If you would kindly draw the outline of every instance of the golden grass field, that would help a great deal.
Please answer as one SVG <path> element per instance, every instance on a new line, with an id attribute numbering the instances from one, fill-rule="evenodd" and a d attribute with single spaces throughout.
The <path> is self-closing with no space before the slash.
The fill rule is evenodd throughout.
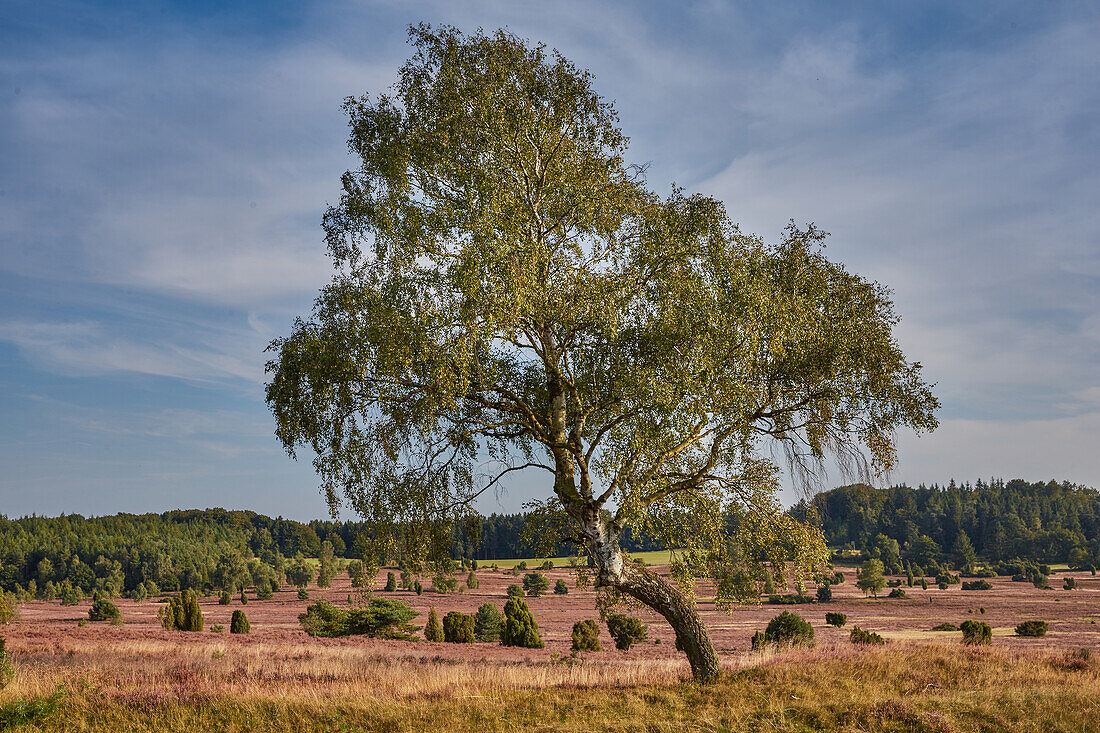
<path id="1" fill-rule="evenodd" d="M 593 591 L 572 588 L 569 595 L 528 599 L 547 646 L 540 650 L 511 649 L 492 644 L 455 645 L 364 639 L 313 639 L 298 630 L 296 616 L 307 606 L 286 589 L 267 602 L 252 601 L 244 608 L 253 625 L 249 636 L 210 632 L 241 605 L 219 606 L 212 597 L 202 600 L 208 630 L 202 633 L 168 632 L 156 625 L 157 602 L 117 601 L 126 624 L 78 623 L 88 609 L 41 602 L 25 604 L 20 618 L 2 630 L 17 665 L 17 679 L 0 694 L 0 729 L 98 731 L 394 730 L 403 731 L 587 730 L 936 731 L 1100 731 L 1100 623 L 1100 582 L 1081 574 L 1081 591 L 1043 591 L 998 577 L 991 592 L 916 590 L 904 601 L 863 598 L 850 581 L 834 588 L 834 603 L 813 605 L 745 607 L 728 616 L 714 610 L 701 586 L 701 612 L 711 628 L 726 672 L 720 683 L 702 688 L 689 683 L 686 661 L 673 649 L 671 629 L 650 614 L 640 614 L 650 625 L 650 641 L 627 652 L 616 651 L 604 631 L 603 652 L 569 656 L 569 632 L 575 619 L 595 617 Z M 812 621 L 818 636 L 815 649 L 751 653 L 748 637 L 769 618 L 790 608 Z M 472 610 L 485 601 L 501 603 L 512 574 L 482 569 L 479 589 L 455 595 L 394 593 L 420 611 Z M 980 649 L 961 646 L 958 633 L 929 631 L 934 624 L 979 617 L 994 626 L 994 646 Z M 825 611 L 843 611 L 853 623 L 882 633 L 891 642 L 882 648 L 858 648 L 847 642 L 847 632 L 823 625 Z M 1014 637 L 1011 626 L 1030 617 L 1050 620 L 1051 633 L 1041 640 Z M 344 576 L 329 590 L 310 589 L 312 596 L 342 602 L 350 589 Z M 568 570 L 554 570 L 550 579 L 570 577 Z"/>

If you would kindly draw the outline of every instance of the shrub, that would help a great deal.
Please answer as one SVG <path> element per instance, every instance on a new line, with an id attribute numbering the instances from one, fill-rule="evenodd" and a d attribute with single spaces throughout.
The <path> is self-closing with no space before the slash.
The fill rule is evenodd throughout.
<path id="1" fill-rule="evenodd" d="M 526 602 L 522 597 L 510 596 L 505 605 L 504 611 L 505 619 L 501 631 L 501 644 L 507 646 L 514 646 L 528 648 L 542 648 L 543 644 L 536 624 Z"/>
<path id="2" fill-rule="evenodd" d="M 240 602 L 242 605 L 247 605 L 248 601 L 248 599 L 244 589 L 241 590 L 240 599 L 239 598 Z"/>
<path id="3" fill-rule="evenodd" d="M 960 583 L 960 579 L 959 575 L 945 572 L 937 573 L 935 580 L 938 585 L 947 585 Z"/>
<path id="4" fill-rule="evenodd" d="M 1040 620 L 1030 620 L 1021 623 L 1015 627 L 1015 632 L 1018 636 L 1025 637 L 1044 637 L 1048 630 L 1048 622 Z"/>
<path id="5" fill-rule="evenodd" d="M 219 595 L 219 605 L 229 605 L 231 601 L 230 594 L 226 591 L 223 590 Z"/>
<path id="6" fill-rule="evenodd" d="M 458 588 L 458 580 L 452 576 L 444 574 L 438 574 L 433 576 L 431 590 L 436 593 L 445 594 L 455 592 Z"/>
<path id="7" fill-rule="evenodd" d="M 922 590 L 927 590 L 928 586 L 927 579 L 922 577 L 919 582 L 920 587 L 921 586 Z"/>
<path id="8" fill-rule="evenodd" d="M 796 613 L 785 611 L 769 621 L 764 633 L 764 642 L 784 646 L 808 646 L 813 643 L 814 633 L 812 625 Z"/>
<path id="9" fill-rule="evenodd" d="M 761 631 L 756 631 L 752 637 L 751 642 L 751 648 L 754 650 L 761 650 L 765 645 L 765 634 Z"/>
<path id="10" fill-rule="evenodd" d="M 67 580 L 61 582 L 60 593 L 61 605 L 66 606 L 73 606 L 77 605 L 83 601 L 84 597 L 83 591 L 78 587 L 74 586 Z M 3 599 L 0 599 L 0 608 L 4 605 Z"/>
<path id="11" fill-rule="evenodd" d="M 528 567 L 526 561 L 523 561 L 514 566 L 513 570 L 520 571 L 527 571 Z"/>
<path id="12" fill-rule="evenodd" d="M 816 593 L 817 601 L 821 603 L 830 602 L 832 599 L 831 583 L 826 582 L 818 586 Z"/>
<path id="13" fill-rule="evenodd" d="M 573 627 L 572 634 L 572 648 L 573 652 L 588 651 L 600 652 L 601 648 L 599 640 L 599 626 L 596 620 L 589 619 L 576 622 Z"/>
<path id="14" fill-rule="evenodd" d="M 1034 586 L 1039 589 L 1048 589 L 1052 586 L 1049 585 L 1047 574 L 1037 574 L 1030 578 Z"/>
<path id="15" fill-rule="evenodd" d="M 387 573 L 387 580 L 385 586 L 385 592 L 396 592 L 397 588 L 397 581 L 396 576 L 394 572 L 391 571 Z"/>
<path id="16" fill-rule="evenodd" d="M 524 590 L 520 585 L 516 584 L 510 584 L 508 587 L 506 592 L 508 597 L 522 597 L 524 594 Z"/>
<path id="17" fill-rule="evenodd" d="M 271 600 L 273 596 L 273 591 L 270 583 L 262 583 L 257 586 L 256 595 L 257 599 L 262 601 Z"/>
<path id="18" fill-rule="evenodd" d="M 991 627 L 987 624 L 983 622 L 969 620 L 964 622 L 959 626 L 963 634 L 963 643 L 969 645 L 988 645 L 991 643 L 992 633 Z"/>
<path id="19" fill-rule="evenodd" d="M 443 630 L 434 606 L 430 610 L 428 621 L 424 630 L 424 636 L 427 641 L 432 642 L 442 642 L 444 638 L 443 634 Z"/>
<path id="20" fill-rule="evenodd" d="M 243 610 L 238 609 L 233 611 L 230 624 L 230 634 L 250 634 L 250 624 Z"/>
<path id="21" fill-rule="evenodd" d="M 116 605 L 111 601 L 106 598 L 101 598 L 97 597 L 94 601 L 88 612 L 89 620 L 94 621 L 105 621 L 120 618 L 120 612 Z"/>
<path id="22" fill-rule="evenodd" d="M 535 572 L 526 574 L 523 580 L 523 588 L 528 596 L 534 597 L 538 597 L 549 589 L 549 581 L 547 577 L 540 573 Z"/>
<path id="23" fill-rule="evenodd" d="M 1066 590 L 1076 590 L 1078 586 L 1075 578 L 1071 577 L 1064 578 L 1063 589 Z"/>
<path id="24" fill-rule="evenodd" d="M 298 600 L 309 600 L 309 594 L 304 587 L 299 587 L 297 591 L 297 596 Z"/>
<path id="25" fill-rule="evenodd" d="M 0 637 L 0 691 L 4 688 L 14 679 L 15 671 L 10 655 L 5 648 L 5 640 Z"/>
<path id="26" fill-rule="evenodd" d="M 647 640 L 647 629 L 639 618 L 620 614 L 612 614 L 607 617 L 607 626 L 610 634 L 614 640 L 617 648 L 624 651 L 629 650 L 634 643 Z"/>
<path id="27" fill-rule="evenodd" d="M 224 630 L 224 626 L 220 624 L 213 624 L 210 630 L 214 633 L 222 633 Z"/>
<path id="28" fill-rule="evenodd" d="M 944 622 L 936 626 L 931 629 L 933 631 L 958 631 L 959 627 L 952 623 L 948 622 Z"/>
<path id="29" fill-rule="evenodd" d="M 479 581 L 477 576 L 473 569 L 471 570 L 467 578 L 466 583 L 466 587 L 469 589 L 477 589 L 479 586 Z"/>
<path id="30" fill-rule="evenodd" d="M 554 594 L 563 595 L 568 594 L 568 587 L 564 580 L 558 579 L 555 583 L 553 590 Z"/>
<path id="31" fill-rule="evenodd" d="M 903 599 L 907 597 L 906 592 L 903 588 L 899 587 L 895 587 L 888 595 L 889 598 L 899 599 Z"/>
<path id="32" fill-rule="evenodd" d="M 485 603 L 479 607 L 474 617 L 474 636 L 479 641 L 488 642 L 499 641 L 503 620 L 500 610 L 491 603 Z"/>
<path id="33" fill-rule="evenodd" d="M 372 598 L 367 606 L 345 610 L 322 601 L 310 605 L 298 618 L 304 630 L 311 636 L 336 637 L 355 635 L 364 635 L 375 638 L 392 639 L 410 639 L 416 628 L 407 623 L 417 615 L 416 611 L 401 601 L 388 599 Z M 438 617 L 434 618 L 438 627 Z M 429 623 L 434 615 L 434 608 Z"/>
<path id="34" fill-rule="evenodd" d="M 838 628 L 843 627 L 846 623 L 847 619 L 846 614 L 838 612 L 830 612 L 825 614 L 825 620 L 828 625 Z"/>
<path id="35" fill-rule="evenodd" d="M 836 571 L 832 577 L 830 583 L 833 585 L 837 585 L 845 583 L 845 575 L 840 571 Z"/>
<path id="36" fill-rule="evenodd" d="M 877 592 L 885 587 L 886 581 L 884 574 L 884 570 L 883 563 L 877 559 L 870 559 L 863 563 L 857 575 L 857 587 L 867 593 L 872 593 L 877 599 Z"/>
<path id="37" fill-rule="evenodd" d="M 442 624 L 444 641 L 452 643 L 471 643 L 475 642 L 474 621 L 473 616 L 456 611 L 450 611 L 444 618 Z"/>
<path id="38" fill-rule="evenodd" d="M 203 615 L 197 599 L 193 591 L 189 589 L 183 589 L 179 596 L 169 598 L 167 605 L 162 608 L 159 613 L 164 628 L 169 630 L 192 631 L 201 632 L 203 628 Z"/>
<path id="39" fill-rule="evenodd" d="M 356 559 L 350 561 L 346 567 L 353 588 L 360 588 L 365 586 L 365 573 L 363 564 L 361 560 Z"/>
<path id="40" fill-rule="evenodd" d="M 937 584 L 937 586 L 940 590 L 947 590 L 949 586 L 946 582 L 941 582 Z"/>
<path id="41" fill-rule="evenodd" d="M 418 596 L 423 594 L 423 584 L 418 580 L 414 582 L 413 589 Z"/>
<path id="42" fill-rule="evenodd" d="M 972 582 L 963 581 L 961 585 L 962 590 L 967 591 L 980 591 L 989 590 L 993 587 L 987 580 L 981 579 L 982 580 L 970 581 Z"/>
<path id="43" fill-rule="evenodd" d="M 854 626 L 851 631 L 850 638 L 851 643 L 863 645 L 882 645 L 886 642 L 883 637 L 876 633 L 862 629 L 858 626 Z"/>
<path id="44" fill-rule="evenodd" d="M 785 594 L 783 595 L 772 595 L 768 597 L 768 603 L 776 605 L 793 605 L 814 603 L 814 598 L 799 594 Z"/>

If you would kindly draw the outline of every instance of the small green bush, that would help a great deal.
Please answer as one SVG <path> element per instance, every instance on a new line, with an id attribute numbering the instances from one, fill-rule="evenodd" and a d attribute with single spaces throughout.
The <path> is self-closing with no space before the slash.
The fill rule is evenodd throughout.
<path id="1" fill-rule="evenodd" d="M 1078 586 L 1075 578 L 1071 577 L 1064 578 L 1063 587 L 1064 590 L 1076 590 Z"/>
<path id="2" fill-rule="evenodd" d="M 260 583 L 257 587 L 256 596 L 257 600 L 265 601 L 273 599 L 273 591 L 270 583 Z"/>
<path id="3" fill-rule="evenodd" d="M 944 622 L 936 626 L 931 629 L 933 631 L 949 631 L 951 632 L 960 630 L 958 626 L 952 623 L 948 622 Z"/>
<path id="4" fill-rule="evenodd" d="M 178 597 L 172 597 L 168 599 L 167 605 L 161 608 L 158 614 L 164 627 L 169 630 L 191 631 L 202 632 L 204 623 L 203 615 L 196 596 L 191 589 L 183 589 Z"/>
<path id="5" fill-rule="evenodd" d="M 503 618 L 499 609 L 491 603 L 485 603 L 480 606 L 474 618 L 474 631 L 475 637 L 478 641 L 487 642 L 499 641 L 503 622 Z"/>
<path id="6" fill-rule="evenodd" d="M 762 650 L 766 644 L 764 632 L 758 631 L 753 634 L 751 641 L 751 648 L 754 650 Z"/>
<path id="7" fill-rule="evenodd" d="M 396 576 L 394 572 L 391 571 L 387 573 L 387 579 L 385 587 L 385 592 L 396 592 L 397 588 L 397 581 Z"/>
<path id="8" fill-rule="evenodd" d="M 850 643 L 862 645 L 882 645 L 886 642 L 883 637 L 876 633 L 862 629 L 858 626 L 854 626 L 851 631 L 850 636 Z"/>
<path id="9" fill-rule="evenodd" d="M 814 638 L 814 631 L 812 625 L 796 613 L 785 611 L 769 621 L 764 633 L 764 639 L 767 643 L 783 646 L 807 646 L 812 645 Z"/>
<path id="10" fill-rule="evenodd" d="M 987 580 L 981 579 L 972 582 L 963 581 L 960 588 L 965 591 L 979 591 L 990 590 L 993 586 Z"/>
<path id="11" fill-rule="evenodd" d="M 599 640 L 599 626 L 596 620 L 589 619 L 576 622 L 573 627 L 572 634 L 572 649 L 574 652 L 587 651 L 592 651 L 597 652 L 601 651 L 601 646 Z"/>
<path id="12" fill-rule="evenodd" d="M 428 620 L 424 630 L 424 636 L 427 641 L 432 642 L 442 642 L 444 639 L 443 630 L 436 611 L 434 607 L 431 607 Z"/>
<path id="13" fill-rule="evenodd" d="M 303 587 L 299 587 L 297 591 L 297 596 L 298 600 L 309 600 L 309 594 L 307 590 Z"/>
<path id="14" fill-rule="evenodd" d="M 622 614 L 612 614 L 607 617 L 607 624 L 608 630 L 615 642 L 617 649 L 627 651 L 635 643 L 647 640 L 647 629 L 639 618 Z"/>
<path id="15" fill-rule="evenodd" d="M 828 612 L 825 616 L 825 620 L 828 625 L 838 628 L 842 627 L 846 624 L 847 618 L 846 614 L 838 612 Z"/>
<path id="16" fill-rule="evenodd" d="M 231 601 L 230 594 L 226 591 L 223 590 L 219 595 L 219 605 L 229 605 Z"/>
<path id="17" fill-rule="evenodd" d="M 845 577 L 844 573 L 838 570 L 833 575 L 830 581 L 830 585 L 837 585 L 845 583 Z"/>
<path id="18" fill-rule="evenodd" d="M 963 634 L 963 643 L 969 645 L 990 645 L 992 637 L 992 631 L 990 626 L 983 622 L 969 620 L 964 622 L 959 626 Z"/>
<path id="19" fill-rule="evenodd" d="M 831 583 L 826 582 L 818 586 L 816 593 L 817 601 L 821 603 L 831 602 L 832 598 Z"/>
<path id="20" fill-rule="evenodd" d="M 479 580 L 474 570 L 471 570 L 467 578 L 466 583 L 466 587 L 469 589 L 479 589 Z"/>
<path id="21" fill-rule="evenodd" d="M 247 605 L 248 599 L 244 589 L 241 590 L 239 601 L 243 605 Z"/>
<path id="22" fill-rule="evenodd" d="M 528 648 L 543 648 L 543 643 L 539 634 L 537 625 L 524 598 L 517 596 L 510 596 L 505 605 L 504 614 L 505 618 L 501 633 L 501 644 L 507 646 L 514 646 Z"/>
<path id="23" fill-rule="evenodd" d="M 888 598 L 899 599 L 904 599 L 907 597 L 906 592 L 902 587 L 896 587 L 889 593 Z"/>
<path id="24" fill-rule="evenodd" d="M 250 624 L 243 610 L 238 609 L 233 611 L 230 624 L 230 634 L 250 634 Z"/>
<path id="25" fill-rule="evenodd" d="M 418 580 L 414 582 L 413 589 L 418 596 L 422 595 L 424 589 L 422 583 Z"/>
<path id="26" fill-rule="evenodd" d="M 1030 620 L 1021 623 L 1015 627 L 1015 632 L 1018 636 L 1025 637 L 1044 637 L 1048 630 L 1048 622 L 1040 620 Z"/>
<path id="27" fill-rule="evenodd" d="M 523 589 L 520 585 L 516 584 L 510 584 L 507 588 L 506 593 L 508 597 L 523 597 L 524 593 Z"/>
<path id="28" fill-rule="evenodd" d="M 569 590 L 567 585 L 565 581 L 559 578 L 555 583 L 554 587 L 553 592 L 558 595 L 563 595 L 568 594 Z"/>
<path id="29" fill-rule="evenodd" d="M 814 602 L 814 598 L 799 594 L 785 594 L 781 595 L 772 595 L 768 597 L 768 603 L 775 605 L 790 605 L 809 604 Z"/>
<path id="30" fill-rule="evenodd" d="M 523 588 L 528 596 L 535 597 L 539 597 L 549 589 L 549 581 L 547 577 L 541 573 L 533 572 L 525 575 L 523 582 Z"/>
<path id="31" fill-rule="evenodd" d="M 445 615 L 442 622 L 444 641 L 451 643 L 473 643 L 475 639 L 475 624 L 473 616 L 456 611 L 451 611 Z"/>
<path id="32" fill-rule="evenodd" d="M 220 624 L 213 624 L 210 629 L 212 633 L 222 633 L 224 630 L 224 626 Z"/>
<path id="33" fill-rule="evenodd" d="M 101 598 L 97 597 L 88 611 L 89 621 L 107 621 L 120 618 L 121 616 L 119 610 L 115 604 L 106 598 Z"/>

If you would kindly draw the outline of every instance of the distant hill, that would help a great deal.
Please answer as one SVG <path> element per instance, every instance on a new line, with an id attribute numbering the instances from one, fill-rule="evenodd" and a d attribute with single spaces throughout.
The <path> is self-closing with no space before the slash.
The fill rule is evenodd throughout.
<path id="1" fill-rule="evenodd" d="M 969 545 L 978 556 L 994 561 L 1021 558 L 1048 563 L 1068 562 L 1075 567 L 1100 566 L 1100 492 L 1067 482 L 1029 483 L 1021 479 L 980 481 L 973 484 L 911 487 L 901 485 L 883 490 L 859 483 L 826 491 L 792 508 L 792 513 L 818 522 L 830 544 L 869 551 L 881 543 L 880 536 L 897 541 L 902 560 L 951 559 Z"/>

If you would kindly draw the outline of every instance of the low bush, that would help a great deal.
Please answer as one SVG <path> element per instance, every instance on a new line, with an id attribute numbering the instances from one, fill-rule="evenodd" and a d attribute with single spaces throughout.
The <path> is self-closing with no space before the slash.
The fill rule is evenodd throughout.
<path id="1" fill-rule="evenodd" d="M 1064 578 L 1063 587 L 1064 590 L 1076 590 L 1078 586 L 1075 578 L 1071 577 Z"/>
<path id="2" fill-rule="evenodd" d="M 466 582 L 466 587 L 469 589 L 479 589 L 479 580 L 474 570 L 471 570 L 468 575 Z"/>
<path id="3" fill-rule="evenodd" d="M 811 646 L 814 639 L 814 631 L 812 625 L 796 613 L 785 611 L 769 621 L 764 633 L 764 641 L 768 643 L 783 646 Z"/>
<path id="4" fill-rule="evenodd" d="M 220 624 L 213 624 L 210 628 L 211 632 L 216 633 L 222 633 L 224 630 L 224 626 Z"/>
<path id="5" fill-rule="evenodd" d="M 639 618 L 622 614 L 612 614 L 607 617 L 607 625 L 609 633 L 615 641 L 616 648 L 624 651 L 629 650 L 634 643 L 647 640 L 647 629 Z"/>
<path id="6" fill-rule="evenodd" d="M 261 583 L 257 586 L 256 597 L 257 599 L 262 601 L 271 600 L 273 596 L 273 590 L 270 583 Z"/>
<path id="7" fill-rule="evenodd" d="M 505 619 L 501 631 L 501 644 L 507 646 L 514 646 L 528 648 L 543 648 L 543 643 L 539 634 L 537 625 L 529 609 L 526 601 L 522 597 L 512 596 L 506 602 L 504 612 Z"/>
<path id="8" fill-rule="evenodd" d="M 765 639 L 765 635 L 763 631 L 758 631 L 753 634 L 751 641 L 751 648 L 754 650 L 759 650 L 763 649 L 766 643 Z"/>
<path id="9" fill-rule="evenodd" d="M 179 596 L 169 598 L 167 605 L 161 608 L 158 614 L 164 627 L 169 630 L 192 631 L 199 632 L 203 631 L 203 615 L 197 599 L 193 591 L 189 589 L 183 589 Z"/>
<path id="10" fill-rule="evenodd" d="M 248 599 L 246 593 L 244 589 L 242 589 L 240 595 L 239 600 L 242 605 L 247 605 Z"/>
<path id="11" fill-rule="evenodd" d="M 107 621 L 115 619 L 119 619 L 121 615 L 116 605 L 111 601 L 106 598 L 101 598 L 97 597 L 93 602 L 88 612 L 89 621 Z"/>
<path id="12" fill-rule="evenodd" d="M 899 599 L 904 599 L 907 597 L 906 592 L 902 587 L 896 587 L 888 594 L 888 598 Z"/>
<path id="13" fill-rule="evenodd" d="M 501 612 L 496 606 L 490 603 L 485 603 L 479 607 L 474 617 L 474 634 L 477 641 L 488 642 L 499 641 L 503 619 Z"/>
<path id="14" fill-rule="evenodd" d="M 390 570 L 387 574 L 387 580 L 384 588 L 386 592 L 396 592 L 397 588 L 397 581 L 396 574 Z"/>
<path id="15" fill-rule="evenodd" d="M 303 587 L 299 587 L 297 591 L 297 596 L 298 600 L 309 600 L 309 594 L 307 590 Z"/>
<path id="16" fill-rule="evenodd" d="M 830 581 L 832 585 L 837 585 L 845 583 L 845 578 L 844 574 L 840 571 L 836 571 L 832 577 Z"/>
<path id="17" fill-rule="evenodd" d="M 424 629 L 424 637 L 427 642 L 442 642 L 444 638 L 442 626 L 434 607 L 430 609 L 428 621 Z"/>
<path id="18" fill-rule="evenodd" d="M 585 651 L 592 651 L 597 652 L 601 651 L 599 639 L 599 626 L 596 620 L 589 619 L 576 622 L 573 627 L 572 634 L 572 650 L 576 652 Z"/>
<path id="19" fill-rule="evenodd" d="M 475 624 L 473 616 L 456 611 L 448 612 L 442 622 L 444 641 L 451 643 L 473 643 L 475 639 Z"/>
<path id="20" fill-rule="evenodd" d="M 1044 637 L 1048 630 L 1048 622 L 1040 620 L 1030 620 L 1018 624 L 1015 628 L 1015 632 L 1018 636 L 1025 637 Z"/>
<path id="21" fill-rule="evenodd" d="M 964 622 L 960 626 L 963 636 L 963 643 L 969 645 L 990 645 L 992 637 L 992 631 L 990 626 L 983 622 L 969 620 Z"/>
<path id="22" fill-rule="evenodd" d="M 230 593 L 224 590 L 220 592 L 218 601 L 219 605 L 229 605 L 231 601 Z"/>
<path id="23" fill-rule="evenodd" d="M 243 610 L 237 609 L 232 614 L 230 625 L 230 634 L 250 634 L 250 624 Z"/>
<path id="24" fill-rule="evenodd" d="M 416 617 L 417 612 L 401 601 L 388 599 L 371 598 L 369 604 L 363 607 L 348 609 L 339 608 L 321 600 L 311 605 L 298 618 L 303 628 L 310 636 L 341 637 L 355 635 L 364 635 L 375 638 L 392 639 L 411 639 L 416 629 L 407 622 Z"/>
<path id="25" fill-rule="evenodd" d="M 937 574 L 935 579 L 937 584 L 947 584 L 947 585 L 960 583 L 960 579 L 959 575 L 946 572 L 942 572 Z"/>
<path id="26" fill-rule="evenodd" d="M 814 603 L 815 599 L 809 596 L 797 594 L 785 594 L 783 595 L 769 595 L 767 603 L 775 605 L 793 605 Z"/>
<path id="27" fill-rule="evenodd" d="M 961 585 L 962 590 L 967 591 L 979 591 L 990 590 L 993 586 L 986 580 L 983 579 L 970 582 L 963 581 Z"/>
<path id="28" fill-rule="evenodd" d="M 523 589 L 520 585 L 516 584 L 510 584 L 507 588 L 506 593 L 508 597 L 523 597 L 524 593 Z"/>
<path id="29" fill-rule="evenodd" d="M 832 598 L 831 583 L 826 582 L 818 586 L 816 593 L 817 601 L 821 603 L 831 602 Z"/>
<path id="30" fill-rule="evenodd" d="M 881 645 L 885 644 L 885 639 L 879 634 L 862 629 L 858 626 L 854 626 L 851 631 L 850 636 L 850 643 L 862 645 Z"/>
<path id="31" fill-rule="evenodd" d="M 828 625 L 838 628 L 842 627 L 846 624 L 847 618 L 846 614 L 838 612 L 830 612 L 825 614 L 825 620 Z"/>
<path id="32" fill-rule="evenodd" d="M 559 578 L 555 583 L 553 590 L 553 594 L 562 595 L 568 594 L 568 587 L 565 581 Z"/>
<path id="33" fill-rule="evenodd" d="M 549 580 L 545 575 L 536 572 L 526 574 L 523 580 L 523 588 L 529 597 L 539 597 L 549 589 Z"/>
<path id="34" fill-rule="evenodd" d="M 931 629 L 933 631 L 948 631 L 953 632 L 959 630 L 958 626 L 952 623 L 948 622 L 944 622 L 936 626 Z"/>

